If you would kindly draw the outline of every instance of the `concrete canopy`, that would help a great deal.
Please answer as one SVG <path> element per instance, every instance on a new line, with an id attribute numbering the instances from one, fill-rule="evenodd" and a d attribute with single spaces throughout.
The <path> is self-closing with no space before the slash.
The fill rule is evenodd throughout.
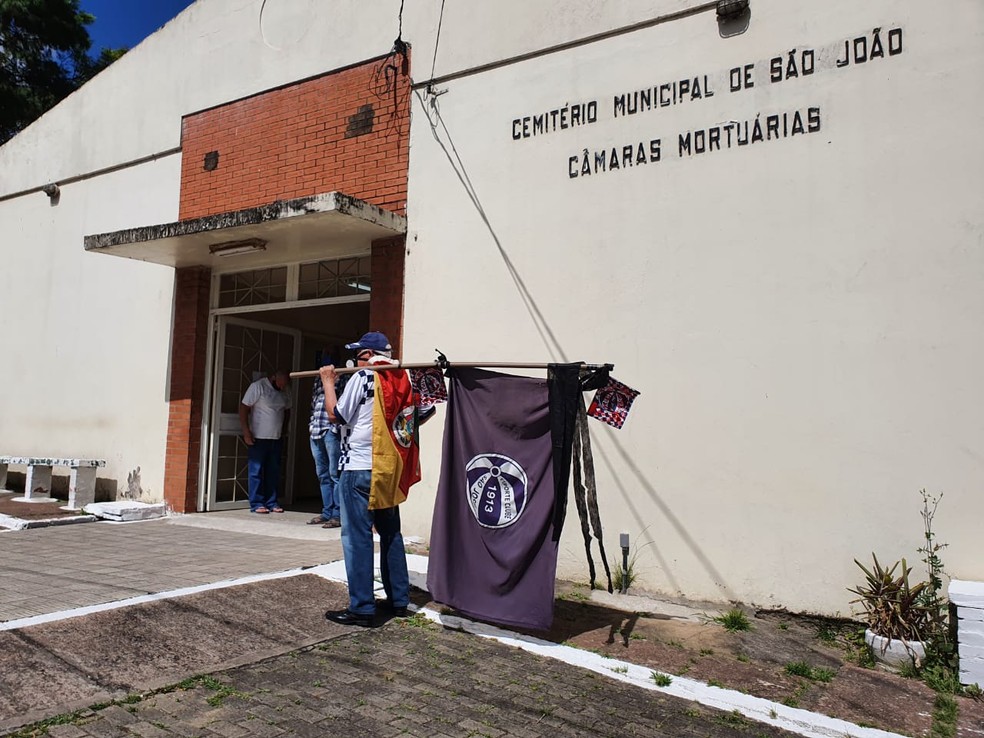
<path id="1" fill-rule="evenodd" d="M 366 250 L 373 240 L 405 234 L 407 221 L 404 217 L 339 192 L 328 192 L 308 197 L 279 201 L 263 206 L 159 225 L 146 226 L 84 237 L 85 251 L 110 254 L 180 268 L 195 266 L 215 267 L 233 263 L 247 267 L 258 267 L 317 259 L 325 254 L 326 245 L 336 252 Z M 222 247 L 240 242 L 257 243 L 263 246 L 252 251 L 230 248 L 223 252 Z"/>

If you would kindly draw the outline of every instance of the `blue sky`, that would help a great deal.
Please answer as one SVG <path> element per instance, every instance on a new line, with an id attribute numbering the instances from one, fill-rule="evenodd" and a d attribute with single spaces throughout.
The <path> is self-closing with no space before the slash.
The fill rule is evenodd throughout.
<path id="1" fill-rule="evenodd" d="M 97 56 L 101 48 L 134 47 L 147 36 L 155 31 L 193 2 L 193 0 L 81 0 L 80 5 L 81 9 L 96 16 L 96 21 L 87 27 L 92 41 L 92 54 Z"/>

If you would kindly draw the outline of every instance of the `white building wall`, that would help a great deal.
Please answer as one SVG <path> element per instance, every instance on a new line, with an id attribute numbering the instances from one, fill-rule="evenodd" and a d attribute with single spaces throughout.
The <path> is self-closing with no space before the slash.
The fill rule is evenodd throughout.
<path id="1" fill-rule="evenodd" d="M 82 251 L 82 235 L 167 220 L 176 213 L 180 157 L 170 156 L 150 164 L 63 186 L 57 206 L 41 193 L 0 202 L 0 240 L 4 264 L 0 277 L 3 348 L 0 363 L 0 446 L 5 454 L 99 458 L 108 462 L 98 477 L 117 480 L 117 489 L 126 493 L 130 480 L 146 499 L 161 499 L 163 488 L 163 452 L 166 434 L 173 270 L 162 266 L 95 256 Z"/>
<path id="2" fill-rule="evenodd" d="M 642 392 L 621 432 L 591 421 L 607 547 L 615 556 L 619 530 L 633 534 L 641 586 L 696 597 L 847 614 L 848 587 L 859 579 L 852 558 L 916 559 L 921 537 L 919 488 L 946 492 L 935 525 L 953 576 L 982 578 L 982 373 L 984 148 L 979 139 L 984 113 L 978 78 L 984 63 L 984 6 L 973 0 L 933 5 L 839 0 L 825 4 L 753 0 L 750 26 L 744 34 L 722 38 L 713 11 L 438 84 L 439 96 L 415 95 L 411 139 L 405 352 L 413 360 L 437 345 L 453 359 L 613 361 L 616 377 Z M 545 25 L 528 17 L 557 4 L 502 2 L 490 17 L 464 19 L 456 6 L 447 8 L 437 56 L 439 76 L 479 63 L 476 49 L 493 60 L 626 23 L 641 5 L 581 3 Z M 820 131 L 690 156 L 679 155 L 678 134 L 795 110 L 805 118 L 819 107 Z M 614 119 L 614 95 L 706 74 L 715 96 Z M 571 179 L 568 160 L 579 155 L 659 139 L 661 161 Z M 593 99 L 598 102 L 598 122 L 513 141 L 512 120 Z M 424 428 L 426 486 L 405 509 L 408 528 L 426 527 L 437 479 L 439 434 Z M 877 29 L 886 49 L 890 29 L 902 28 L 902 53 L 838 68 L 845 43 Z M 770 58 L 814 49 L 815 74 L 770 84 Z M 587 577 L 574 506 L 562 544 L 561 575 Z M 729 69 L 752 64 L 754 88 L 729 92 Z M 681 8 L 682 3 L 648 3 L 650 17 Z M 414 68 L 418 83 L 424 74 L 417 43 Z"/>

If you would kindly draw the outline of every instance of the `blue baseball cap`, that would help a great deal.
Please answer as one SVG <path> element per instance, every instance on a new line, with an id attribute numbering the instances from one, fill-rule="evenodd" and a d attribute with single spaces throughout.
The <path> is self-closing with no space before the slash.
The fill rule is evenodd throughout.
<path id="1" fill-rule="evenodd" d="M 387 336 L 379 332 L 368 332 L 361 337 L 358 342 L 346 344 L 345 349 L 356 350 L 389 351 L 393 350 Z"/>

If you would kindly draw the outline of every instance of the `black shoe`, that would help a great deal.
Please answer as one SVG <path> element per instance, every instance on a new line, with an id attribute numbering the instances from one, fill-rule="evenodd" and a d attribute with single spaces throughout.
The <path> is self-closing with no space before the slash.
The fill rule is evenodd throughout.
<path id="1" fill-rule="evenodd" d="M 373 615 L 364 615 L 351 612 L 347 610 L 341 610 L 337 611 L 326 611 L 325 618 L 330 621 L 341 625 L 356 626 L 368 628 L 372 628 L 375 624 Z"/>
<path id="2" fill-rule="evenodd" d="M 391 617 L 400 618 L 407 617 L 409 613 L 408 608 L 405 606 L 395 608 L 389 600 L 382 600 L 376 602 L 377 610 Z"/>

